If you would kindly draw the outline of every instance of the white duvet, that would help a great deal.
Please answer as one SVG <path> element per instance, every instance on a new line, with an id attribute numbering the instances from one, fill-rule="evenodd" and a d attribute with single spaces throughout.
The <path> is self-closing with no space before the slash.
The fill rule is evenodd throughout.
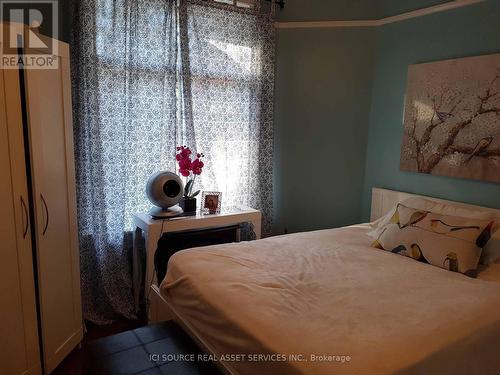
<path id="1" fill-rule="evenodd" d="M 161 285 L 161 292 L 180 317 L 214 354 L 224 356 L 226 368 L 237 374 L 500 374 L 500 283 L 475 279 L 369 247 L 368 226 L 360 226 L 275 237 L 257 241 L 193 249 L 179 252 L 170 259 L 167 276 Z"/>

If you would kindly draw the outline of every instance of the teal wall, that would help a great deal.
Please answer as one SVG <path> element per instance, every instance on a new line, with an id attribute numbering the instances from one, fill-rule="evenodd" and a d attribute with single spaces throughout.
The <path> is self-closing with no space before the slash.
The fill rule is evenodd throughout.
<path id="1" fill-rule="evenodd" d="M 435 5 L 452 1 L 453 0 L 306 0 L 285 0 L 286 4 L 284 8 L 278 12 L 277 16 L 279 21 L 308 21 L 341 20 L 360 20 L 381 18 Z"/>
<path id="2" fill-rule="evenodd" d="M 487 2 L 388 25 L 377 30 L 376 64 L 375 69 L 364 187 L 362 219 L 367 220 L 369 216 L 371 188 L 377 186 L 494 207 L 500 208 L 500 184 L 491 183 L 404 172 L 399 170 L 400 150 L 403 128 L 402 122 L 408 65 L 417 63 L 500 52 L 500 1 L 492 0 Z"/>
<path id="3" fill-rule="evenodd" d="M 380 18 L 391 16 L 411 11 L 428 7 L 452 1 L 453 0 L 376 0 L 377 6 L 377 17 Z"/>
<path id="4" fill-rule="evenodd" d="M 362 194 L 370 107 L 372 80 L 375 52 L 375 35 L 372 29 L 363 28 L 357 29 L 279 29 L 277 36 L 277 55 L 275 101 L 275 164 L 274 168 L 275 206 L 274 233 L 283 233 L 285 227 L 290 232 L 339 226 L 359 222 L 362 207 L 360 198 Z M 323 15 L 335 17 L 334 11 L 342 11 L 352 17 L 353 8 L 343 7 L 349 2 L 360 4 L 360 1 L 338 1 L 334 7 L 332 2 L 316 1 L 319 8 L 310 3 L 295 1 L 298 8 L 312 20 Z M 293 1 L 288 0 L 285 9 L 288 15 L 294 14 Z M 330 3 L 330 13 L 328 13 L 324 3 Z M 315 8 L 315 17 L 311 16 Z"/>
<path id="5" fill-rule="evenodd" d="M 400 150 L 403 128 L 402 123 L 408 64 L 500 52 L 500 0 L 490 0 L 486 2 L 404 21 L 377 28 L 341 29 L 278 29 L 275 112 L 275 233 L 282 233 L 284 229 L 296 231 L 339 226 L 368 220 L 371 200 L 371 188 L 375 186 L 417 193 L 500 208 L 500 184 L 403 172 L 399 170 Z M 279 14 L 280 21 L 301 21 L 380 18 L 446 2 L 442 0 L 398 0 L 356 1 L 288 0 L 284 11 Z"/>

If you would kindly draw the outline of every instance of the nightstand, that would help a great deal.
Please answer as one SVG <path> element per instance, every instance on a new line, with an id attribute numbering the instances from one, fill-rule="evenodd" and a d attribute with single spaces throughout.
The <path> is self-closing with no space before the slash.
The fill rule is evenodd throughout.
<path id="1" fill-rule="evenodd" d="M 133 221 L 134 225 L 133 256 L 133 283 L 135 310 L 139 311 L 141 288 L 144 284 L 144 296 L 148 296 L 150 286 L 157 284 L 155 273 L 154 259 L 158 244 L 158 242 L 164 233 L 184 232 L 191 230 L 197 230 L 224 227 L 246 223 L 250 223 L 256 239 L 260 239 L 261 235 L 261 224 L 262 216 L 260 211 L 244 206 L 235 206 L 231 207 L 223 207 L 220 214 L 203 214 L 199 212 L 193 216 L 180 217 L 167 219 L 153 219 L 149 214 L 143 213 L 134 215 Z M 146 259 L 146 265 L 145 276 L 141 266 L 143 255 Z"/>

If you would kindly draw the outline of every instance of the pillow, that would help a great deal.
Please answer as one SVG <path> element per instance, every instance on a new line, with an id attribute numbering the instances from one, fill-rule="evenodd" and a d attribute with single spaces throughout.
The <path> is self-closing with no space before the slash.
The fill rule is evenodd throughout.
<path id="1" fill-rule="evenodd" d="M 433 212 L 439 214 L 474 219 L 482 219 L 487 220 L 495 217 L 497 229 L 500 225 L 500 218 L 495 216 L 495 212 L 487 209 L 464 207 L 459 204 L 447 203 L 435 201 L 419 197 L 412 197 L 401 202 L 403 205 L 417 209 Z M 493 263 L 500 262 L 500 231 L 496 231 L 491 239 L 483 250 L 480 260 L 480 264 L 488 265 Z M 376 239 L 380 234 L 380 229 L 389 222 L 394 213 L 396 206 L 389 213 L 372 223 L 372 228 L 375 229 L 367 234 Z"/>
<path id="2" fill-rule="evenodd" d="M 416 197 L 415 198 L 411 198 L 403 202 L 407 206 L 434 212 L 434 213 L 453 216 L 475 219 L 481 219 L 485 220 L 494 219 L 495 223 L 494 234 L 491 239 L 483 249 L 480 260 L 480 264 L 488 265 L 500 261 L 500 231 L 497 230 L 500 224 L 498 217 L 495 217 L 495 211 L 480 208 L 476 209 L 462 206 L 458 204 L 454 204 L 434 201 Z"/>
<path id="3" fill-rule="evenodd" d="M 490 265 L 494 263 L 500 263 L 500 231 L 497 230 L 490 240 L 484 249 L 481 256 L 480 263 L 486 265 Z M 499 225 L 499 221 L 497 218 L 497 228 L 498 230 Z"/>
<path id="4" fill-rule="evenodd" d="M 478 208 L 477 209 L 464 206 L 458 203 L 457 204 L 434 201 L 422 198 L 411 198 L 402 203 L 407 206 L 418 209 L 430 211 L 434 213 L 465 218 L 486 220 L 494 218 L 495 212 L 491 210 Z"/>
<path id="5" fill-rule="evenodd" d="M 373 238 L 378 238 L 382 229 L 389 223 L 395 212 L 398 206 L 396 205 L 385 215 L 371 223 L 372 230 L 367 234 Z M 416 208 L 427 211 L 431 211 L 431 208 L 437 203 L 432 201 L 425 199 L 417 197 L 413 197 L 405 200 L 400 203 L 401 204 L 410 207 Z"/>
<path id="6" fill-rule="evenodd" d="M 482 249 L 490 239 L 492 234 L 496 229 L 495 220 L 489 219 L 475 219 L 444 215 L 435 213 L 425 210 L 412 208 L 398 203 L 389 222 L 379 229 L 378 236 L 372 244 L 373 247 L 399 254 L 455 272 L 460 272 L 472 276 L 474 275 L 478 265 Z"/>

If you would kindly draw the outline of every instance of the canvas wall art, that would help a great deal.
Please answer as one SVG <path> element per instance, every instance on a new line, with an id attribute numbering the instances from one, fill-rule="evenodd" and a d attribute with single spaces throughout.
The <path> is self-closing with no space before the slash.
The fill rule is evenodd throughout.
<path id="1" fill-rule="evenodd" d="M 489 181 L 500 182 L 500 54 L 496 54 L 413 65 L 409 67 L 404 120 L 404 130 L 401 154 L 401 169 L 407 171 Z"/>

